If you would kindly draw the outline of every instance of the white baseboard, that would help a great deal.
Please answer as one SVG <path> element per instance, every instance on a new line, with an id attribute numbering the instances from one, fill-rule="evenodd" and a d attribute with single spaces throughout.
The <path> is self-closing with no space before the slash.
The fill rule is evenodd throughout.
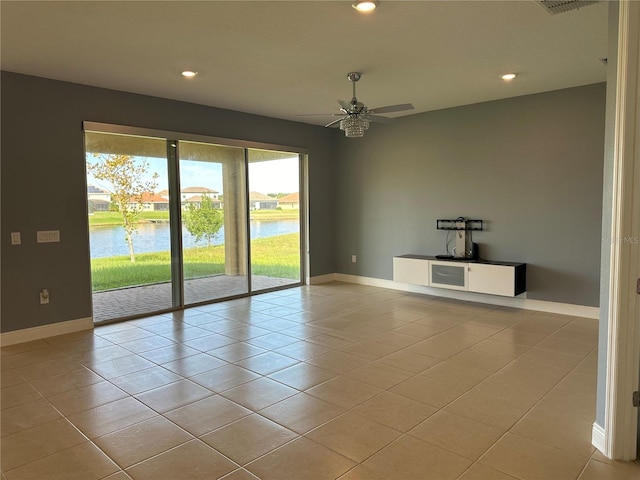
<path id="1" fill-rule="evenodd" d="M 308 280 L 308 284 L 310 285 L 314 285 L 331 282 L 336 280 L 336 274 L 334 273 L 330 273 L 332 274 L 328 274 L 310 277 Z"/>
<path id="2" fill-rule="evenodd" d="M 593 423 L 592 430 L 592 442 L 591 440 L 592 445 L 604 455 L 608 457 L 606 450 L 606 443 L 605 430 L 601 426 L 596 423 Z"/>
<path id="3" fill-rule="evenodd" d="M 7 346 L 41 339 L 49 337 L 81 331 L 93 329 L 94 325 L 92 317 L 85 318 L 61 322 L 7 332 L 0 333 L 0 346 Z"/>
<path id="4" fill-rule="evenodd" d="M 599 319 L 599 308 L 586 306 L 527 299 L 526 293 L 515 297 L 506 297 L 437 288 L 401 283 L 390 280 L 336 273 L 329 281 L 333 280 L 404 291 L 409 292 L 473 302 L 531 310 L 596 319 Z M 329 277 L 328 274 L 322 277 Z"/>
<path id="5" fill-rule="evenodd" d="M 390 280 L 336 273 L 332 273 L 308 278 L 308 284 L 316 285 L 333 281 L 340 281 L 428 295 L 495 305 L 504 306 L 597 319 L 599 318 L 599 308 L 527 299 L 524 295 L 512 298 L 427 287 L 396 282 Z M 94 325 L 91 317 L 40 326 L 2 333 L 0 333 L 0 346 L 7 346 L 64 334 L 93 329 Z M 595 437 L 595 427 L 601 428 L 594 424 L 594 439 Z"/>

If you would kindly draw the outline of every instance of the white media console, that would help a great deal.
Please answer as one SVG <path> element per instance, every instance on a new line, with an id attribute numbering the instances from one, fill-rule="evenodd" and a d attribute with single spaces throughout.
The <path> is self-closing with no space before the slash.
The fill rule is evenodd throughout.
<path id="1" fill-rule="evenodd" d="M 512 297 L 522 294 L 526 291 L 526 263 L 497 262 L 482 260 L 473 260 L 457 259 L 445 260 L 430 256 L 407 254 L 393 258 L 393 280 L 397 282 L 487 294 Z"/>

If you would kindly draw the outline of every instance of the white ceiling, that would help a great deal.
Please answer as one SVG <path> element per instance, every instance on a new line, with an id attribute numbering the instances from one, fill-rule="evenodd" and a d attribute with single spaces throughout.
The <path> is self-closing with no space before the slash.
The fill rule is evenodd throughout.
<path id="1" fill-rule="evenodd" d="M 598 59 L 607 55 L 607 3 L 603 2 L 552 16 L 533 0 L 501 1 L 407 1 L 381 0 L 378 10 L 365 16 L 352 9 L 350 1 L 4 1 L 0 2 L 1 28 L 1 66 L 3 70 L 179 100 L 315 124 L 327 123 L 331 117 L 295 116 L 304 113 L 337 113 L 337 99 L 351 100 L 351 86 L 345 75 L 352 70 L 364 73 L 358 85 L 358 98 L 371 108 L 392 104 L 411 102 L 417 109 L 390 117 L 605 81 L 606 68 Z M 512 83 L 504 83 L 498 76 L 511 70 L 520 74 Z M 188 81 L 179 74 L 184 69 L 197 70 L 200 75 Z"/>

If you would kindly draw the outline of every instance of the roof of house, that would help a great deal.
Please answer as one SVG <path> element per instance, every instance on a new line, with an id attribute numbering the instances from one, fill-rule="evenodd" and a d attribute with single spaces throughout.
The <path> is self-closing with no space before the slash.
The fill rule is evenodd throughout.
<path id="1" fill-rule="evenodd" d="M 279 198 L 279 202 L 282 203 L 299 203 L 299 192 L 294 192 Z"/>
<path id="2" fill-rule="evenodd" d="M 203 197 L 202 195 L 195 195 L 189 197 L 184 200 L 186 202 L 200 202 L 202 201 Z M 220 203 L 220 200 L 212 198 L 207 196 L 213 203 Z"/>
<path id="3" fill-rule="evenodd" d="M 158 195 L 154 193 L 150 193 L 146 192 L 144 193 L 143 193 L 141 198 L 141 202 L 148 203 L 167 203 L 168 201 L 167 199 Z"/>
<path id="4" fill-rule="evenodd" d="M 210 189 L 206 187 L 192 186 L 194 187 L 187 187 L 182 189 L 180 193 L 218 193 L 218 191 L 216 190 Z"/>
<path id="5" fill-rule="evenodd" d="M 277 201 L 277 199 L 259 192 L 251 191 L 249 197 L 251 202 L 252 201 Z"/>
<path id="6" fill-rule="evenodd" d="M 88 193 L 101 194 L 109 194 L 109 192 L 105 190 L 100 188 L 93 185 L 88 185 L 87 187 L 87 191 Z"/>

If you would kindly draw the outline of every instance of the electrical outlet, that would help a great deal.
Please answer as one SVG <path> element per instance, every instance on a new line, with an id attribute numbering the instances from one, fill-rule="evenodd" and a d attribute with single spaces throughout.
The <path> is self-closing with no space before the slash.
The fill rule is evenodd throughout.
<path id="1" fill-rule="evenodd" d="M 21 233 L 19 232 L 11 232 L 11 244 L 14 245 L 20 245 L 21 243 Z"/>
<path id="2" fill-rule="evenodd" d="M 351 261 L 352 263 L 356 263 L 357 259 L 356 255 L 352 255 L 351 257 Z"/>

